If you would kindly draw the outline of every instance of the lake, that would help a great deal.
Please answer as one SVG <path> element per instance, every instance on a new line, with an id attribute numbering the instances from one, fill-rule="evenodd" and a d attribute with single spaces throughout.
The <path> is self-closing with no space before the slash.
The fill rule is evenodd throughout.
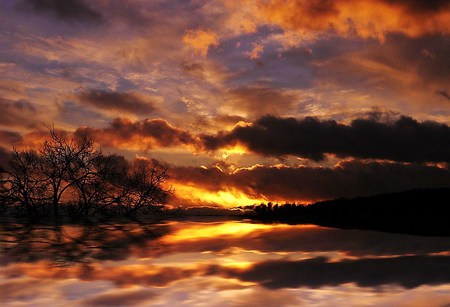
<path id="1" fill-rule="evenodd" d="M 450 306 L 450 237 L 426 237 L 370 231 L 335 229 L 309 225 L 268 224 L 247 220 L 196 220 L 184 221 L 172 220 L 155 223 L 135 222 L 120 222 L 85 225 L 30 225 L 15 223 L 3 224 L 1 235 L 0 302 L 2 306 L 428 306 Z"/>

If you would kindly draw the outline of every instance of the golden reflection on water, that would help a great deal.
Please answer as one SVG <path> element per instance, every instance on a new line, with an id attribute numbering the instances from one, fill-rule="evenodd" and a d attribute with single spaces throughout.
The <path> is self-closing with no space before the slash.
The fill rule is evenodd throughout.
<path id="1" fill-rule="evenodd" d="M 341 230 L 308 225 L 266 224 L 243 221 L 208 222 L 172 221 L 157 224 L 131 223 L 80 226 L 6 225 L 2 232 L 2 259 L 0 269 L 0 302 L 2 306 L 191 306 L 311 306 L 380 306 L 443 306 L 450 303 L 450 238 L 424 237 L 353 230 Z"/>
<path id="2" fill-rule="evenodd" d="M 208 238 L 215 238 L 219 239 L 220 237 L 227 236 L 239 237 L 245 236 L 252 232 L 270 229 L 276 227 L 282 227 L 284 226 L 263 224 L 243 223 L 235 221 L 227 222 L 209 224 L 193 223 L 187 223 L 184 225 L 177 225 L 183 227 L 177 229 L 172 235 L 167 236 L 166 240 L 173 243 L 186 241 L 187 240 L 196 240 Z"/>

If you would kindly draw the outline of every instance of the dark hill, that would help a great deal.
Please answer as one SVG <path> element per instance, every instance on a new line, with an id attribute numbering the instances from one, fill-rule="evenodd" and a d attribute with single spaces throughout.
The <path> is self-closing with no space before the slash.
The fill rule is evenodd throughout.
<path id="1" fill-rule="evenodd" d="M 264 210 L 257 210 L 258 217 L 297 223 L 309 223 L 342 228 L 357 228 L 425 235 L 433 235 L 450 236 L 450 188 L 439 188 L 437 189 L 423 189 L 404 192 L 384 194 L 374 196 L 349 199 L 344 198 L 318 202 L 308 206 L 301 206 L 289 205 L 268 207 Z"/>

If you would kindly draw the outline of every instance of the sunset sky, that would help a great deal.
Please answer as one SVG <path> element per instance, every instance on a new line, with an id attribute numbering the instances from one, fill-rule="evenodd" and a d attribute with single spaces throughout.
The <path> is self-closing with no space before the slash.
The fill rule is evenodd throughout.
<path id="1" fill-rule="evenodd" d="M 85 0 L 1 0 L 0 8 L 0 165 L 4 164 L 13 145 L 23 148 L 37 146 L 47 134 L 44 124 L 54 124 L 58 130 L 76 134 L 87 131 L 94 135 L 104 152 L 122 154 L 128 158 L 154 158 L 168 164 L 175 193 L 169 203 L 174 206 L 211 205 L 232 207 L 270 201 L 310 202 L 323 199 L 367 195 L 418 188 L 450 186 L 450 3 L 445 0 L 243 0 L 239 1 Z"/>

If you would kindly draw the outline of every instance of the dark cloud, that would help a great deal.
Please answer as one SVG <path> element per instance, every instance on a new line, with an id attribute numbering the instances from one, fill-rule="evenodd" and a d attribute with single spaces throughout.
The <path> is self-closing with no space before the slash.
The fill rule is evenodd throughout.
<path id="1" fill-rule="evenodd" d="M 345 125 L 332 120 L 320 120 L 316 118 L 308 117 L 303 119 L 287 118 L 280 118 L 272 116 L 266 116 L 259 119 L 251 126 L 239 126 L 228 132 L 222 132 L 212 136 L 207 135 L 202 137 L 206 149 L 213 150 L 231 145 L 242 144 L 253 152 L 269 156 L 280 156 L 291 155 L 303 157 L 318 161 L 323 160 L 325 154 L 334 154 L 341 157 L 350 157 L 383 159 L 412 162 L 441 161 L 450 161 L 450 126 L 431 121 L 419 122 L 409 117 L 403 116 L 392 122 L 380 122 L 370 119 L 357 119 L 352 121 L 350 125 Z"/>
<path id="2" fill-rule="evenodd" d="M 436 91 L 436 95 L 437 94 L 447 99 L 448 100 L 450 100 L 450 96 L 448 92 L 444 91 Z"/>
<path id="3" fill-rule="evenodd" d="M 84 103 L 89 104 L 100 109 L 122 111 L 129 113 L 143 115 L 148 114 L 154 111 L 155 109 L 153 102 L 144 100 L 135 94 L 131 93 L 126 93 L 110 92 L 102 90 L 90 89 L 82 92 L 77 95 L 80 101 Z"/>
<path id="4" fill-rule="evenodd" d="M 415 12 L 419 14 L 441 11 L 450 8 L 450 3 L 446 0 L 429 0 L 425 1 L 421 0 L 382 0 L 389 4 L 397 4 L 403 6 L 412 12 Z"/>
<path id="5" fill-rule="evenodd" d="M 253 117 L 259 117 L 268 114 L 272 114 L 289 113 L 289 111 L 296 101 L 295 95 L 287 93 L 281 89 L 273 88 L 257 85 L 247 86 L 234 89 L 229 91 L 230 94 L 233 98 L 228 104 L 233 107 L 233 110 L 241 110 Z"/>
<path id="6" fill-rule="evenodd" d="M 196 142 L 194 137 L 188 132 L 172 126 L 163 119 L 147 119 L 140 121 L 133 122 L 126 118 L 116 118 L 110 123 L 108 127 L 101 129 L 83 127 L 76 130 L 75 135 L 83 133 L 88 133 L 94 135 L 101 144 L 109 146 L 120 146 L 124 144 L 131 144 L 142 149 L 148 149 L 156 147 L 168 147 L 182 145 L 194 145 Z"/>
<path id="7" fill-rule="evenodd" d="M 35 120 L 34 118 L 37 112 L 34 106 L 29 102 L 25 100 L 19 100 L 15 101 L 7 99 L 0 97 L 0 106 L 1 110 L 0 115 L 0 124 L 8 126 L 28 126 L 33 124 Z"/>
<path id="8" fill-rule="evenodd" d="M 62 1 L 58 0 L 25 0 L 19 4 L 18 8 L 22 10 L 31 11 L 38 13 L 50 13 L 54 15 L 58 18 L 65 21 L 73 21 L 86 22 L 101 23 L 103 18 L 102 14 L 93 9 L 82 0 L 66 0 Z"/>
<path id="9" fill-rule="evenodd" d="M 130 121 L 118 118 L 120 119 L 115 119 L 107 129 L 110 132 L 114 133 L 114 134 L 126 139 L 132 135 L 140 135 L 146 137 L 151 137 L 157 139 L 159 144 L 166 146 L 177 144 L 189 144 L 193 142 L 192 136 L 187 132 L 174 127 L 164 120 L 162 119 L 148 119 L 132 123 Z"/>
<path id="10" fill-rule="evenodd" d="M 0 130 L 0 144 L 6 144 L 11 145 L 22 141 L 23 138 L 21 134 L 17 132 L 8 131 L 2 130 Z"/>
<path id="11" fill-rule="evenodd" d="M 202 63 L 192 62 L 188 62 L 186 61 L 182 63 L 181 67 L 183 71 L 192 76 L 200 79 L 204 79 L 204 73 L 205 71 L 204 66 Z"/>
<path id="12" fill-rule="evenodd" d="M 346 260 L 338 262 L 328 262 L 326 258 L 318 258 L 296 261 L 270 261 L 259 263 L 247 269 L 240 270 L 229 268 L 211 267 L 210 273 L 222 275 L 227 277 L 238 278 L 244 281 L 255 282 L 270 289 L 307 287 L 314 288 L 325 286 L 334 286 L 352 282 L 363 287 L 376 287 L 388 284 L 393 285 L 399 285 L 405 288 L 414 288 L 421 285 L 438 284 L 444 284 L 450 282 L 450 259 L 446 256 L 404 256 L 402 257 L 375 259 Z"/>
<path id="13" fill-rule="evenodd" d="M 229 173 L 222 171 L 218 168 L 182 167 L 172 167 L 170 171 L 174 181 L 197 186 L 213 191 L 222 190 L 232 187 L 242 191 L 248 195 L 256 198 L 265 197 L 271 200 L 286 200 L 309 201 L 342 197 L 353 197 L 408 190 L 419 188 L 445 187 L 450 185 L 450 170 L 431 166 L 397 163 L 381 163 L 373 162 L 369 163 L 354 161 L 344 162 L 333 168 L 317 167 L 273 167 L 259 166 L 247 169 L 242 169 Z"/>

